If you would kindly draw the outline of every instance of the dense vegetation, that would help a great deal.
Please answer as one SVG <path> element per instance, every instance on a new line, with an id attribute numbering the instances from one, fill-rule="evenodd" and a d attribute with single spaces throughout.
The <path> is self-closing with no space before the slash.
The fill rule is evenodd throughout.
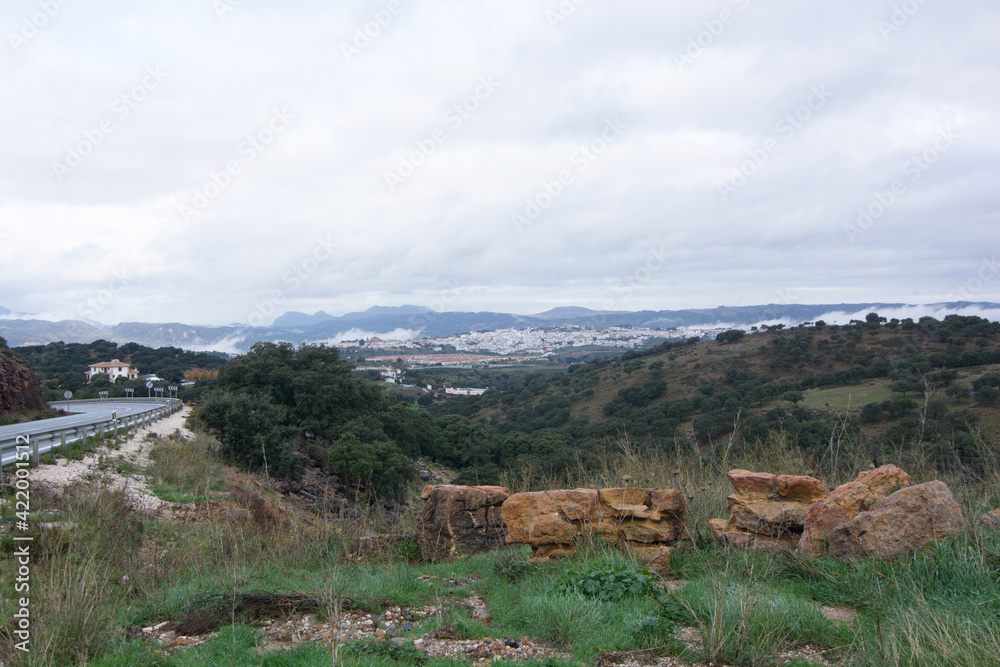
<path id="1" fill-rule="evenodd" d="M 468 416 L 489 434 L 478 451 L 465 452 L 463 478 L 498 482 L 498 473 L 507 470 L 554 472 L 571 463 L 590 467 L 605 454 L 607 443 L 626 435 L 635 447 L 669 451 L 696 441 L 707 458 L 733 454 L 778 432 L 828 466 L 836 464 L 836 446 L 846 435 L 864 432 L 862 440 L 873 463 L 894 456 L 930 456 L 938 464 L 981 473 L 986 445 L 996 440 L 994 407 L 1000 392 L 1000 374 L 989 367 L 1000 362 L 1000 325 L 975 317 L 888 321 L 874 313 L 847 326 L 829 326 L 822 322 L 786 329 L 779 326 L 746 337 L 725 335 L 713 343 L 665 343 L 649 350 L 629 352 L 618 359 L 572 365 L 565 373 L 535 374 L 506 389 L 435 404 L 432 413 Z M 883 400 L 839 406 L 798 405 L 829 388 L 860 387 L 873 384 L 886 389 Z M 530 460 L 534 451 L 553 466 Z"/>
<path id="2" fill-rule="evenodd" d="M 229 459 L 252 469 L 268 469 L 270 474 L 297 475 L 298 453 L 321 451 L 330 465 L 377 495 L 401 495 L 414 474 L 407 460 L 421 457 L 459 470 L 458 483 L 504 483 L 522 488 L 561 485 L 580 470 L 597 470 L 625 437 L 637 451 L 668 453 L 695 449 L 705 464 L 718 465 L 777 435 L 806 454 L 819 469 L 832 471 L 843 463 L 842 444 L 847 437 L 857 441 L 856 453 L 874 465 L 890 460 L 903 465 L 928 461 L 941 468 L 980 476 L 995 453 L 1000 373 L 991 367 L 1000 362 L 1000 325 L 975 317 L 889 321 L 873 313 L 866 320 L 839 327 L 819 322 L 786 329 L 778 326 L 746 336 L 726 335 L 718 342 L 677 341 L 603 360 L 524 374 L 501 371 L 451 371 L 508 376 L 497 387 L 478 397 L 447 398 L 395 394 L 355 373 L 332 347 L 262 343 L 221 369 L 217 386 L 199 410 L 199 420 L 219 438 Z M 841 406 L 834 395 L 844 387 L 850 399 Z"/>
<path id="3" fill-rule="evenodd" d="M 46 378 L 44 386 L 52 399 L 61 398 L 64 391 L 95 390 L 93 386 L 87 386 L 86 374 L 91 364 L 110 361 L 115 358 L 130 363 L 144 375 L 152 374 L 172 383 L 180 383 L 184 378 L 185 372 L 195 368 L 217 369 L 226 363 L 227 354 L 192 352 L 173 347 L 151 348 L 135 343 L 119 344 L 101 339 L 88 344 L 57 342 L 41 345 L 19 347 L 15 350 Z M 113 396 L 123 396 L 122 389 L 126 387 L 136 388 L 144 386 L 137 382 L 120 381 L 114 386 L 109 386 L 105 379 L 98 378 L 94 383 L 100 385 L 99 389 L 112 391 Z"/>

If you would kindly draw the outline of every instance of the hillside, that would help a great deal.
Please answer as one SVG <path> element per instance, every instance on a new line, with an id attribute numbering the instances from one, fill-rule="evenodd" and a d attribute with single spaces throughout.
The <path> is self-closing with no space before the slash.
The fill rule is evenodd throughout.
<path id="1" fill-rule="evenodd" d="M 6 346 L 4 339 L 0 338 L 0 418 L 15 418 L 28 412 L 47 409 L 47 403 L 41 387 L 41 380 L 35 370 Z"/>
<path id="2" fill-rule="evenodd" d="M 93 386 L 87 385 L 86 374 L 91 364 L 107 361 L 116 358 L 131 364 L 143 375 L 153 374 L 169 382 L 178 383 L 184 379 L 185 372 L 195 369 L 216 370 L 226 362 L 227 356 L 214 353 L 187 352 L 173 347 L 151 348 L 135 343 L 119 344 L 105 340 L 98 340 L 87 344 L 55 342 L 44 345 L 18 347 L 15 351 L 45 378 L 43 387 L 50 392 L 52 398 L 60 397 L 64 391 L 94 390 L 99 383 L 100 389 L 109 390 L 112 397 L 124 396 L 124 388 L 140 389 L 140 393 L 145 393 L 144 382 L 138 380 L 130 381 L 120 380 L 117 384 L 109 386 L 106 381 L 98 380 Z"/>
<path id="3" fill-rule="evenodd" d="M 366 337 L 402 331 L 414 336 L 429 338 L 487 330 L 538 328 L 574 325 L 599 328 L 620 326 L 639 328 L 666 329 L 681 327 L 748 327 L 754 324 L 783 322 L 793 324 L 823 318 L 840 322 L 872 310 L 881 310 L 918 317 L 924 314 L 942 318 L 946 312 L 978 315 L 1000 313 L 1000 303 L 950 302 L 915 306 L 897 303 L 816 304 L 777 304 L 699 309 L 646 311 L 599 311 L 576 307 L 563 307 L 533 315 L 487 312 L 437 311 L 418 306 L 372 307 L 365 311 L 336 316 L 320 311 L 312 315 L 291 311 L 280 316 L 269 325 L 264 324 L 266 318 L 255 312 L 246 323 L 211 326 L 169 323 L 124 322 L 116 325 L 70 320 L 54 322 L 26 318 L 0 320 L 0 332 L 13 346 L 40 345 L 52 342 L 87 343 L 102 339 L 123 344 L 129 342 L 155 347 L 174 346 L 189 349 L 245 352 L 256 342 L 288 342 L 296 345 L 333 339 Z"/>
<path id="4" fill-rule="evenodd" d="M 518 440 L 514 458 L 535 450 L 560 453 L 564 461 L 594 462 L 612 442 L 626 436 L 635 447 L 669 451 L 696 448 L 708 457 L 741 451 L 777 434 L 816 457 L 818 464 L 831 464 L 831 441 L 855 438 L 857 454 L 878 461 L 889 451 L 908 454 L 918 447 L 941 467 L 980 468 L 985 457 L 994 456 L 1000 423 L 996 400 L 1000 381 L 1000 325 L 975 317 L 889 321 L 876 315 L 846 326 L 814 325 L 764 328 L 729 344 L 721 341 L 667 343 L 642 352 L 628 352 L 615 360 L 572 365 L 564 372 L 531 374 L 515 386 L 476 397 L 453 399 L 432 406 L 433 413 L 464 415 L 493 433 L 502 442 Z M 498 481 L 498 473 L 519 467 L 507 447 L 500 446 L 491 460 L 477 467 L 480 478 Z"/>

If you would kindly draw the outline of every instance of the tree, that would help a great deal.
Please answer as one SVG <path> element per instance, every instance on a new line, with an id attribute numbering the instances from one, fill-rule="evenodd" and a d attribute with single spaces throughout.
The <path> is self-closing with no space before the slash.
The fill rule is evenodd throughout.
<path id="1" fill-rule="evenodd" d="M 298 472 L 296 461 L 291 452 L 292 431 L 285 425 L 286 411 L 282 406 L 276 405 L 267 395 L 217 391 L 210 394 L 198 410 L 198 418 L 221 443 L 223 456 L 231 462 L 253 470 L 266 470 L 268 474 L 280 476 L 295 476 Z"/>
<path id="2" fill-rule="evenodd" d="M 731 344 L 740 342 L 745 337 L 746 333 L 745 331 L 737 329 L 733 329 L 721 333 L 716 336 L 716 341 L 723 344 Z"/>
<path id="3" fill-rule="evenodd" d="M 787 391 L 782 394 L 782 399 L 790 402 L 795 405 L 804 399 L 804 393 L 800 391 Z"/>
<path id="4" fill-rule="evenodd" d="M 945 389 L 946 395 L 953 399 L 956 403 L 960 403 L 970 398 L 971 394 L 970 390 L 966 386 L 959 384 L 950 384 Z"/>
<path id="5" fill-rule="evenodd" d="M 347 476 L 359 489 L 362 485 L 371 491 L 375 498 L 390 498 L 402 499 L 405 495 L 406 486 L 417 477 L 413 466 L 394 443 L 384 440 L 365 442 L 352 433 L 346 433 L 330 449 L 330 463 Z"/>

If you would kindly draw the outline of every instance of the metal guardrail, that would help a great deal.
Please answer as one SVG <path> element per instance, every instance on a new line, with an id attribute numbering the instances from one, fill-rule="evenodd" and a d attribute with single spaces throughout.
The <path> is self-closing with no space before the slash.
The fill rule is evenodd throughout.
<path id="1" fill-rule="evenodd" d="M 107 434 L 118 435 L 119 431 L 132 432 L 182 409 L 184 404 L 180 399 L 146 398 L 87 399 L 72 401 L 56 401 L 49 404 L 53 408 L 66 409 L 81 405 L 92 405 L 147 404 L 155 407 L 112 419 L 102 415 L 73 426 L 45 424 L 53 419 L 20 424 L 16 434 L 0 436 L 0 468 L 4 459 L 11 453 L 30 451 L 33 463 L 37 466 L 39 455 L 57 447 L 64 447 L 68 443 L 96 436 L 103 440 Z"/>

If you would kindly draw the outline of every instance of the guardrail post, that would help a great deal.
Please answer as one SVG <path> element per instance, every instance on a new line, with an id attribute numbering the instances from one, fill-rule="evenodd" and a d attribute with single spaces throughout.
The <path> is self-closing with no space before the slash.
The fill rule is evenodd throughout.
<path id="1" fill-rule="evenodd" d="M 81 440 L 84 447 L 86 447 L 87 441 L 87 433 L 88 429 L 86 425 L 82 425 L 84 426 L 81 426 Z"/>
<path id="2" fill-rule="evenodd" d="M 98 435 L 99 439 L 103 444 L 105 432 L 105 426 L 102 422 L 102 424 L 100 424 L 98 430 Z"/>
<path id="3" fill-rule="evenodd" d="M 60 432 L 60 446 L 61 450 L 65 453 L 66 443 L 66 431 L 64 430 Z"/>
<path id="4" fill-rule="evenodd" d="M 39 466 L 39 453 L 38 436 L 30 439 L 31 444 L 31 448 L 32 460 L 34 466 L 37 467 Z"/>

